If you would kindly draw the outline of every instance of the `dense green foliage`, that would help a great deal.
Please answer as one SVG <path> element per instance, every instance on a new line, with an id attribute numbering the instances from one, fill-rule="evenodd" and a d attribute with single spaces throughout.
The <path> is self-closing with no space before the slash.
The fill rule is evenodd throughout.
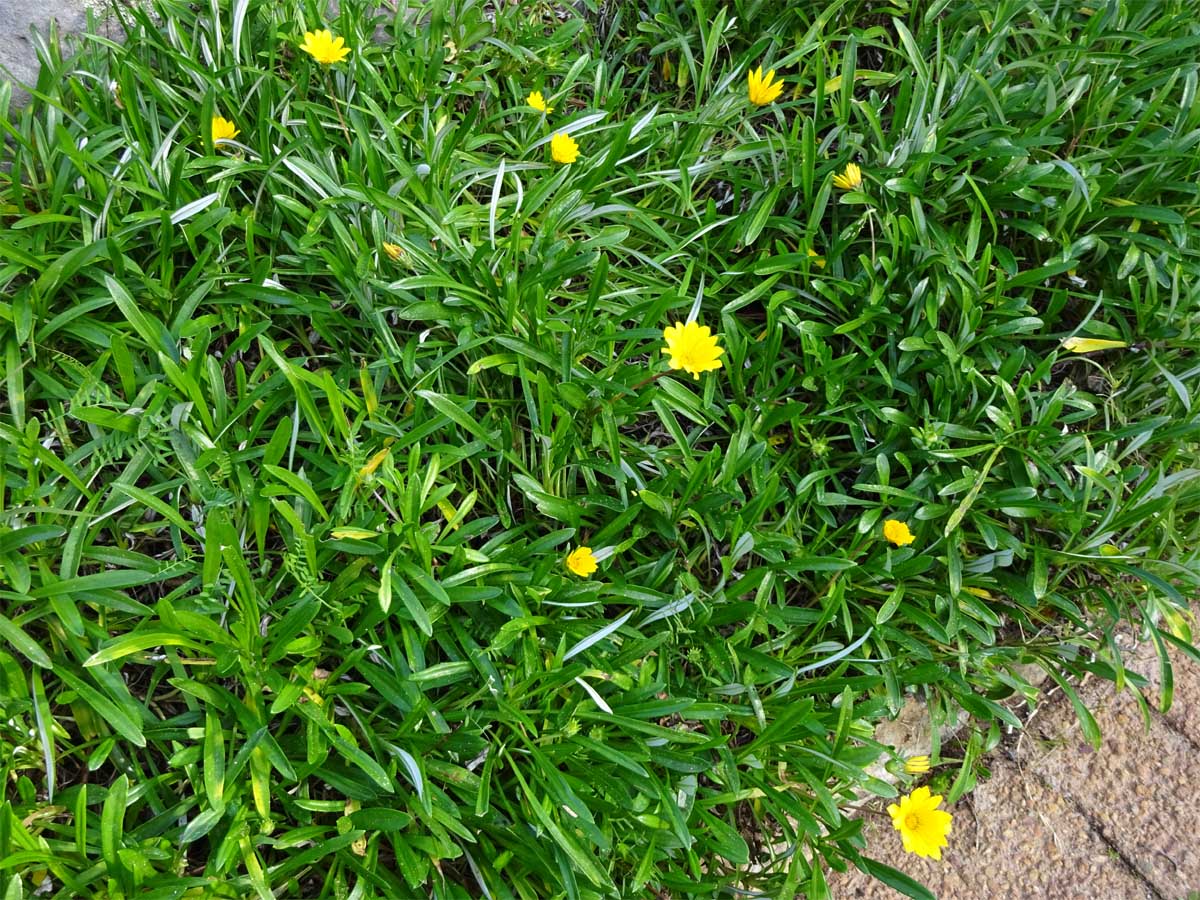
<path id="1" fill-rule="evenodd" d="M 10 171 L 0 177 L 0 670 L 0 890 L 53 897 L 596 897 L 827 896 L 826 871 L 858 864 L 919 897 L 924 889 L 874 862 L 845 806 L 860 794 L 894 797 L 898 788 L 864 772 L 876 760 L 903 769 L 871 735 L 913 693 L 927 699 L 936 722 L 965 708 L 972 722 L 938 776 L 956 798 L 981 775 L 980 757 L 1033 696 L 1029 663 L 1064 685 L 1085 671 L 1130 684 L 1111 631 L 1131 620 L 1163 651 L 1163 705 L 1171 702 L 1168 649 L 1192 653 L 1186 598 L 1200 582 L 1198 191 L 1200 9 L 1190 2 L 802 2 L 531 4 L 435 1 L 378 17 L 355 1 L 325 24 L 314 2 L 157 0 L 157 15 L 118 6 L 127 42 L 93 34 L 70 60 L 49 44 L 32 102 L 4 126 Z M 693 315 L 720 335 L 725 366 L 696 380 L 665 367 L 662 330 Z M 306 28 L 342 34 L 354 53 L 327 69 L 297 50 Z M 782 96 L 761 109 L 747 103 L 746 72 L 762 63 L 786 79 Z M 571 575 L 563 558 L 582 543 L 604 553 L 593 577 Z M 1128 349 L 1070 355 L 1060 344 L 1072 335 L 1126 341 Z M 561 128 L 580 143 L 577 163 L 553 164 L 547 142 Z M 917 540 L 896 548 L 881 536 L 884 519 L 906 520 Z M 220 114 L 241 133 L 214 147 L 208 123 Z M 850 161 L 866 176 L 858 191 L 832 185 Z M 546 117 L 524 103 L 538 89 L 555 109 Z"/>

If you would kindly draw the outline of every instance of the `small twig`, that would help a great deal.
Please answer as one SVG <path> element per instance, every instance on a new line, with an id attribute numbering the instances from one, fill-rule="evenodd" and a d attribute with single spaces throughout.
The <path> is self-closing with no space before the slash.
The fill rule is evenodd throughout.
<path id="1" fill-rule="evenodd" d="M 635 394 L 642 388 L 668 373 L 668 371 L 664 370 L 649 376 L 627 390 L 629 394 Z M 622 394 L 615 394 L 609 398 L 601 405 L 596 407 L 597 411 L 601 406 L 610 405 Z"/>
<path id="2" fill-rule="evenodd" d="M 646 378 L 631 388 L 631 392 L 635 392 L 668 373 L 664 370 L 656 373 Z"/>

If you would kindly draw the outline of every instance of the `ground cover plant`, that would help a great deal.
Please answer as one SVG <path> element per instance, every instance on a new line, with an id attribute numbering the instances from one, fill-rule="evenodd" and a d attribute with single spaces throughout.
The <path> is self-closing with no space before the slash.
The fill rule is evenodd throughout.
<path id="1" fill-rule="evenodd" d="M 350 0 L 335 15 L 313 2 L 156 3 L 114 9 L 127 39 L 101 27 L 69 54 L 48 40 L 31 103 L 4 123 L 6 171 L 0 175 L 0 772 L 0 884 L 8 897 L 827 897 L 826 872 L 858 865 L 916 898 L 927 891 L 873 859 L 846 807 L 867 797 L 897 809 L 897 841 L 931 854 L 945 837 L 922 783 L 955 800 L 986 774 L 981 757 L 1035 700 L 1034 668 L 1066 690 L 1085 672 L 1137 690 L 1111 634 L 1125 620 L 1159 648 L 1164 676 L 1156 705 L 1171 703 L 1170 653 L 1194 654 L 1187 601 L 1197 588 L 1197 250 L 1200 9 L 1193 3 L 931 2 L 431 3 L 378 10 Z M 913 694 L 938 723 L 968 713 L 960 741 L 907 764 L 872 735 Z M 1075 701 L 1086 735 L 1100 739 L 1087 710 Z"/>

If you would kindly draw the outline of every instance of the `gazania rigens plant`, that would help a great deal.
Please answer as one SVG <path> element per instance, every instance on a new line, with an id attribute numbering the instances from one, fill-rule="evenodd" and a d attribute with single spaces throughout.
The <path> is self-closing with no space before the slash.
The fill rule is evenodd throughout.
<path id="1" fill-rule="evenodd" d="M 343 37 L 334 37 L 328 29 L 306 32 L 299 48 L 307 53 L 317 62 L 323 65 L 331 65 L 342 61 L 351 52 Z"/>
<path id="2" fill-rule="evenodd" d="M 712 333 L 708 326 L 702 326 L 693 321 L 669 326 L 663 330 L 663 337 L 666 343 L 661 352 L 668 356 L 668 363 L 671 369 L 682 369 L 698 380 L 702 373 L 721 368 L 722 364 L 720 357 L 726 352 L 719 346 L 717 336 Z"/>
<path id="3" fill-rule="evenodd" d="M 548 105 L 543 96 L 541 91 L 533 91 L 528 96 L 526 100 L 527 104 L 542 113 L 547 115 L 553 112 L 554 108 Z"/>
<path id="4" fill-rule="evenodd" d="M 560 132 L 553 135 L 551 142 L 551 153 L 554 161 L 561 164 L 569 164 L 575 162 L 579 155 L 579 145 L 566 133 Z"/>
<path id="5" fill-rule="evenodd" d="M 774 81 L 775 69 L 770 70 L 764 77 L 761 67 L 750 71 L 748 75 L 748 97 L 751 103 L 758 106 L 766 105 L 776 100 L 782 91 L 783 86 L 782 81 Z"/>
<path id="6" fill-rule="evenodd" d="M 598 570 L 598 562 L 590 547 L 580 545 L 567 556 L 566 565 L 571 572 L 585 579 Z"/>
<path id="7" fill-rule="evenodd" d="M 948 846 L 948 836 L 951 830 L 953 817 L 949 812 L 939 809 L 943 799 L 940 795 L 932 795 L 928 787 L 923 786 L 901 798 L 899 804 L 888 805 L 888 809 L 894 828 L 900 832 L 904 849 L 914 855 L 940 860 L 942 849 Z"/>
<path id="8" fill-rule="evenodd" d="M 854 190 L 861 186 L 863 182 L 862 172 L 859 166 L 854 163 L 848 163 L 842 173 L 834 175 L 833 180 L 834 185 L 840 189 L 845 190 Z"/>
<path id="9" fill-rule="evenodd" d="M 1040 3 L 1031 17 L 961 2 L 876 25 L 859 2 L 807 25 L 811 5 L 771 3 L 572 3 L 408 3 L 409 16 L 346 0 L 326 26 L 314 3 L 117 3 L 123 36 L 49 50 L 27 106 L 7 118 L 0 162 L 0 642 L 0 895 L 75 900 L 145 897 L 468 898 L 814 897 L 847 866 L 885 874 L 884 850 L 950 854 L 946 802 L 909 788 L 930 776 L 952 803 L 992 765 L 980 753 L 1036 693 L 1030 662 L 1062 680 L 1124 670 L 1110 635 L 1124 616 L 1163 658 L 1195 637 L 1186 598 L 1200 594 L 1196 286 L 1200 281 L 1192 80 L 1200 68 L 1200 3 Z M 917 757 L 877 740 L 883 720 L 920 702 L 960 728 L 954 749 L 923 742 Z M 903 785 L 882 835 L 852 822 L 880 767 Z"/>
<path id="10" fill-rule="evenodd" d="M 211 121 L 211 140 L 215 145 L 218 141 L 231 140 L 236 137 L 240 132 L 232 122 L 220 116 L 214 116 Z"/>

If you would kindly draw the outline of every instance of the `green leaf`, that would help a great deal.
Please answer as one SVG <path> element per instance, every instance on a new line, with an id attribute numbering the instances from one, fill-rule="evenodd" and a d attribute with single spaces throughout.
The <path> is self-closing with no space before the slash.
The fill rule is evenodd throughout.
<path id="1" fill-rule="evenodd" d="M 856 863 L 860 869 L 907 897 L 917 900 L 937 900 L 936 896 L 913 878 L 881 862 L 865 857 L 859 857 Z"/>
<path id="2" fill-rule="evenodd" d="M 202 649 L 202 645 L 171 632 L 137 632 L 122 636 L 94 653 L 84 663 L 85 667 L 101 665 L 153 647 L 166 646 L 181 646 L 193 649 Z"/>
<path id="3" fill-rule="evenodd" d="M 21 628 L 4 616 L 0 614 L 0 636 L 6 640 L 23 655 L 36 665 L 47 669 L 52 668 L 53 664 L 50 658 L 40 646 Z"/>

